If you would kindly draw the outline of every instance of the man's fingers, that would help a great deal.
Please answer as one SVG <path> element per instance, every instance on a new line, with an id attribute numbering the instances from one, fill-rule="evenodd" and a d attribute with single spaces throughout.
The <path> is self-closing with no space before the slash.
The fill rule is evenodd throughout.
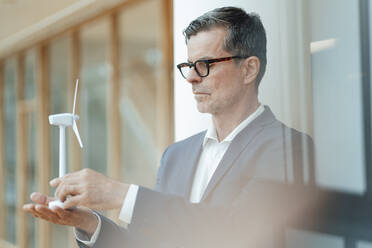
<path id="1" fill-rule="evenodd" d="M 37 205 L 35 206 L 36 214 L 39 215 L 41 219 L 42 218 L 48 221 L 50 221 L 54 223 L 59 223 L 59 216 L 50 209 L 47 207 L 43 205 Z"/>
<path id="2" fill-rule="evenodd" d="M 34 204 L 30 203 L 29 204 L 25 204 L 23 207 L 23 210 L 28 211 L 35 209 L 34 208 Z"/>
<path id="3" fill-rule="evenodd" d="M 34 216 L 34 217 L 38 218 L 39 216 L 36 211 L 34 207 L 35 207 L 35 205 L 30 203 L 31 204 L 26 204 L 23 206 L 23 210 L 28 212 Z"/>
<path id="4" fill-rule="evenodd" d="M 57 214 L 60 219 L 68 219 L 71 215 L 72 211 L 68 210 L 65 210 L 57 206 L 54 206 L 52 210 Z"/>
<path id="5" fill-rule="evenodd" d="M 39 213 L 47 214 L 50 215 L 54 215 L 54 212 L 46 206 L 45 205 L 41 205 L 37 204 L 36 206 L 35 204 L 35 210 Z"/>
<path id="6" fill-rule="evenodd" d="M 49 202 L 53 200 L 53 198 L 51 198 L 38 192 L 33 192 L 35 193 L 32 193 L 30 197 L 32 201 L 38 204 L 43 205 L 48 205 Z"/>
<path id="7" fill-rule="evenodd" d="M 75 172 L 73 173 L 69 173 L 64 176 L 60 178 L 57 178 L 53 179 L 49 182 L 50 186 L 54 187 L 58 187 L 61 183 L 71 184 L 71 185 L 75 184 L 79 184 L 81 182 L 80 172 Z"/>
<path id="8" fill-rule="evenodd" d="M 56 178 L 54 179 L 53 179 L 49 182 L 50 186 L 55 187 L 56 187 L 61 183 L 61 179 L 60 178 Z"/>
<path id="9" fill-rule="evenodd" d="M 82 201 L 82 195 L 75 195 L 77 196 L 72 196 L 67 199 L 63 204 L 63 209 L 67 209 L 77 206 L 81 206 L 83 202 Z"/>
<path id="10" fill-rule="evenodd" d="M 79 186 L 75 185 L 71 185 L 61 184 L 57 189 L 55 193 L 55 195 L 59 200 L 63 202 L 65 201 L 67 196 L 70 195 L 77 195 L 80 193 Z"/>
<path id="11" fill-rule="evenodd" d="M 74 226 L 81 224 L 82 219 L 81 216 L 83 212 L 82 211 L 84 210 L 65 210 L 57 206 L 54 206 L 53 209 L 49 209 L 46 205 L 34 204 L 25 204 L 23 207 L 24 210 L 32 214 L 34 217 L 42 219 L 56 224 Z"/>

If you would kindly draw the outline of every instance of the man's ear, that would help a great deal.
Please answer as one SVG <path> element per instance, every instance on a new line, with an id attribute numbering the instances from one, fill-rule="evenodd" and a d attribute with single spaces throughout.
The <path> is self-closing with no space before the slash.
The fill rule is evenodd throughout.
<path id="1" fill-rule="evenodd" d="M 242 65 L 244 68 L 244 82 L 245 84 L 249 84 L 256 81 L 257 76 L 259 72 L 260 66 L 260 61 L 257 56 L 252 56 L 246 59 L 245 59 Z"/>

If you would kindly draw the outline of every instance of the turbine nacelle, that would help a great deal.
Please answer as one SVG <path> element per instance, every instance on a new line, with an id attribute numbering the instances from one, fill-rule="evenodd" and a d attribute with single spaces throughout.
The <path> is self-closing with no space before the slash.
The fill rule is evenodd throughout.
<path id="1" fill-rule="evenodd" d="M 72 126 L 74 132 L 78 140 L 80 147 L 83 148 L 83 145 L 80 136 L 77 126 L 76 121 L 79 120 L 79 116 L 72 113 L 63 113 L 59 114 L 49 115 L 49 123 L 52 125 L 59 126 L 59 127 L 64 129 L 65 127 Z M 65 137 L 60 137 L 63 138 Z"/>
<path id="2" fill-rule="evenodd" d="M 63 113 L 59 114 L 49 115 L 49 122 L 51 125 L 60 126 L 72 126 L 74 121 L 78 120 L 79 118 L 79 116 L 78 115 L 74 115 L 70 113 Z"/>

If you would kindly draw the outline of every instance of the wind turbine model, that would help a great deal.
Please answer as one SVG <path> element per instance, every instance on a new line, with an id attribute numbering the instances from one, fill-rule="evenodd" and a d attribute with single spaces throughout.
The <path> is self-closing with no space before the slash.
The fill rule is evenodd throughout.
<path id="1" fill-rule="evenodd" d="M 59 177 L 63 177 L 66 173 L 66 135 L 66 127 L 72 126 L 74 132 L 78 140 L 80 147 L 83 148 L 83 145 L 79 133 L 76 122 L 79 118 L 79 116 L 75 114 L 76 101 L 79 79 L 77 79 L 76 84 L 74 97 L 73 108 L 73 113 L 66 113 L 51 115 L 49 115 L 49 123 L 52 125 L 59 126 Z M 64 203 L 59 200 L 49 202 L 49 208 L 53 208 L 55 206 L 62 207 Z"/>

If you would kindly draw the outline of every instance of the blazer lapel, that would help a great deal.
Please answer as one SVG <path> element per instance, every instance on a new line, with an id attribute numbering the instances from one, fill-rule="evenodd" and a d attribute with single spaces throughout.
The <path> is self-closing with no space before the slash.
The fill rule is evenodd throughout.
<path id="1" fill-rule="evenodd" d="M 194 176 L 196 168 L 198 163 L 202 148 L 202 144 L 206 133 L 206 130 L 195 137 L 195 140 L 190 143 L 192 144 L 189 144 L 190 148 L 186 151 L 185 152 L 185 161 L 188 161 L 187 165 L 190 165 L 188 166 L 184 166 L 183 173 L 182 177 L 185 178 L 184 183 L 183 190 L 183 194 L 185 198 L 189 199 L 193 183 Z"/>
<path id="2" fill-rule="evenodd" d="M 259 132 L 263 129 L 266 124 L 271 123 L 275 120 L 275 118 L 269 107 L 265 106 L 264 112 L 254 120 L 237 135 L 234 139 L 225 153 L 212 177 L 203 195 L 202 200 L 203 201 L 215 187 L 229 169 L 233 164 L 240 154 L 244 149 Z"/>

